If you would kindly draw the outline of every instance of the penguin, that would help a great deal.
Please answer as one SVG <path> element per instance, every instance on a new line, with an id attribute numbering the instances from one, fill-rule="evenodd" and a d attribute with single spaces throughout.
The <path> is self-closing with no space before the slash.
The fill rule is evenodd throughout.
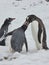
<path id="1" fill-rule="evenodd" d="M 5 33 L 6 35 L 8 31 L 8 27 L 15 18 L 7 18 L 4 22 L 0 30 L 0 46 L 5 46 Z"/>
<path id="2" fill-rule="evenodd" d="M 35 40 L 36 46 L 38 50 L 43 49 L 47 50 L 48 49 L 49 49 L 47 46 L 47 41 L 46 43 L 47 37 L 45 26 L 40 18 L 35 15 L 29 15 L 27 21 L 30 20 L 28 21 L 32 21 L 31 25 L 31 29 L 34 40 Z"/>
<path id="3" fill-rule="evenodd" d="M 26 52 L 28 52 L 28 48 L 27 41 L 25 34 L 25 30 L 26 32 L 28 25 L 32 22 L 28 20 L 28 17 L 26 17 L 26 19 L 23 25 L 20 27 L 6 34 L 5 37 L 12 35 L 11 36 L 11 41 L 10 39 L 11 43 L 11 48 L 13 49 L 9 51 L 12 52 L 10 51 L 14 52 L 13 51 L 15 52 L 16 51 L 20 53 L 22 50 L 23 45 L 25 44 L 26 48 Z"/>

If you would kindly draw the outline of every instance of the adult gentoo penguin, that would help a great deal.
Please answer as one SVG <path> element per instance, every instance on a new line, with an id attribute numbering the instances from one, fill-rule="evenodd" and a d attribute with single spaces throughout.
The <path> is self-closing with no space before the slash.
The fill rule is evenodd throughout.
<path id="1" fill-rule="evenodd" d="M 32 21 L 31 28 L 32 34 L 36 44 L 36 46 L 38 50 L 44 48 L 42 49 L 47 49 L 45 50 L 49 49 L 47 46 L 46 39 L 47 39 L 46 36 L 46 30 L 44 25 L 41 19 L 38 17 L 34 15 L 29 15 L 27 21 Z"/>
<path id="2" fill-rule="evenodd" d="M 28 16 L 26 19 L 26 20 L 22 26 L 18 28 L 13 31 L 8 33 L 8 34 L 5 35 L 6 37 L 10 35 L 12 35 L 11 40 L 11 46 L 12 50 L 11 51 L 13 51 L 13 50 L 19 52 L 23 51 L 22 50 L 22 48 L 25 42 L 26 50 L 27 51 L 28 51 L 28 47 L 26 38 L 25 33 L 26 30 L 28 26 L 28 25 L 32 22 L 28 20 Z"/>
<path id="3" fill-rule="evenodd" d="M 4 22 L 4 23 L 1 28 L 0 31 L 0 44 L 1 46 L 5 46 L 5 33 L 6 35 L 8 31 L 8 27 L 15 18 L 7 18 Z"/>

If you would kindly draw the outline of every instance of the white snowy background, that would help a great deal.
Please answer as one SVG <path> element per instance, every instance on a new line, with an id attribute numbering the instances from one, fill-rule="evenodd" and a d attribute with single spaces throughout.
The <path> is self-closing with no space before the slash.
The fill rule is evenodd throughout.
<path id="1" fill-rule="evenodd" d="M 3 24 L 5 19 L 9 17 L 15 17 L 16 18 L 11 24 L 8 29 L 8 32 L 13 30 L 21 26 L 24 22 L 26 17 L 31 14 L 35 14 L 37 16 L 41 18 L 45 26 L 47 34 L 47 44 L 49 48 L 49 2 L 47 2 L 44 0 L 18 0 L 20 1 L 16 0 L 0 0 L 0 29 L 2 25 Z M 27 29 L 26 32 L 25 32 L 28 44 L 29 51 L 26 53 L 25 49 L 25 45 L 24 44 L 23 51 L 20 53 L 16 52 L 12 54 L 12 53 L 9 52 L 9 47 L 7 46 L 0 46 L 0 65 L 49 65 L 49 50 L 46 50 L 48 51 L 41 49 L 43 50 L 37 50 L 36 47 L 35 42 L 32 35 L 31 28 L 31 24 L 30 24 Z M 4 59 L 4 57 L 8 57 L 8 59 Z M 7 40 L 7 43 L 9 43 L 9 40 Z"/>

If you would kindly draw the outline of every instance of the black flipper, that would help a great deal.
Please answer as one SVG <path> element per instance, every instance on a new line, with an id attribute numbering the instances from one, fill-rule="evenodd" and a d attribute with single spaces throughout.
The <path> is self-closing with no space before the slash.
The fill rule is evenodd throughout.
<path id="1" fill-rule="evenodd" d="M 46 31 L 44 27 L 43 32 L 43 36 L 42 45 L 43 49 L 47 50 L 48 49 L 49 49 L 47 46 L 46 37 Z"/>
<path id="2" fill-rule="evenodd" d="M 12 35 L 12 33 L 16 30 L 14 30 L 10 32 L 5 35 L 5 37 L 10 36 L 8 35 Z"/>
<path id="3" fill-rule="evenodd" d="M 25 36 L 25 40 L 26 52 L 28 52 L 28 47 L 26 38 Z"/>
<path id="4" fill-rule="evenodd" d="M 42 29 L 40 23 L 38 26 L 38 40 L 40 44 L 41 42 L 41 37 Z"/>

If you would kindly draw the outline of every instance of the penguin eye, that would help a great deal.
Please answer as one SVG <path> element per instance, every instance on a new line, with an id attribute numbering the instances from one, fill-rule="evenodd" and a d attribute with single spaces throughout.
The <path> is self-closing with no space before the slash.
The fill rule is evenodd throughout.
<path id="1" fill-rule="evenodd" d="M 6 19 L 9 20 L 10 20 L 10 18 Z"/>

